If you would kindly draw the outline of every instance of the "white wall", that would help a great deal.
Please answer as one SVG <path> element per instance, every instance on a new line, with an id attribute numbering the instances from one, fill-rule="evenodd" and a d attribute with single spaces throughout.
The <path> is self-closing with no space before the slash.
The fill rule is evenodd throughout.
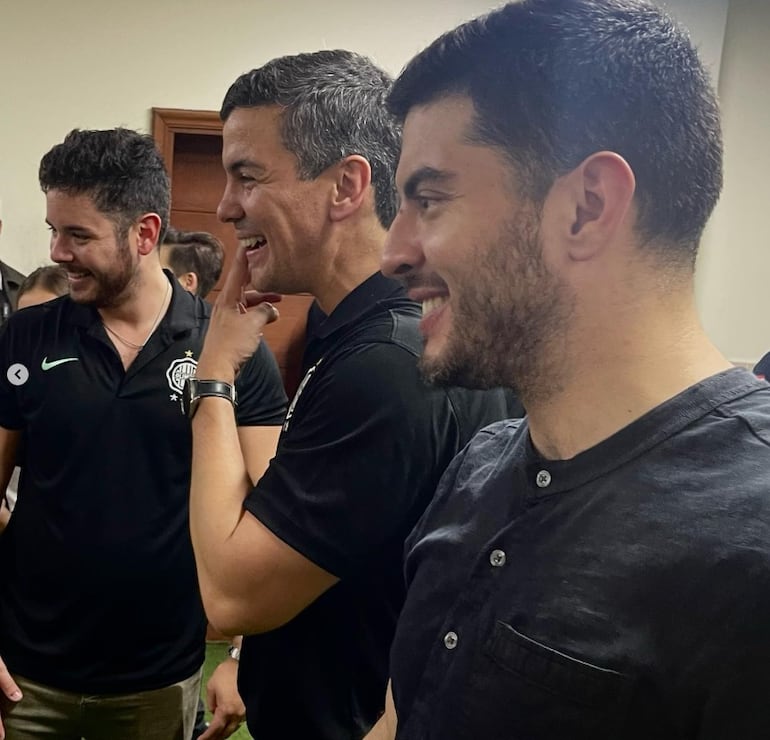
<path id="1" fill-rule="evenodd" d="M 25 272 L 48 260 L 44 200 L 37 184 L 39 158 L 73 128 L 106 128 L 122 125 L 150 132 L 152 106 L 218 110 L 225 91 L 238 75 L 278 55 L 327 48 L 346 48 L 365 53 L 395 75 L 409 58 L 444 31 L 495 6 L 495 0 L 191 0 L 132 0 L 130 4 L 109 0 L 0 0 L 0 197 L 3 203 L 3 232 L 0 241 L 0 258 Z"/>
<path id="2" fill-rule="evenodd" d="M 714 80 L 719 80 L 721 58 L 726 22 L 730 0 L 657 0 L 659 4 L 663 6 L 682 24 L 687 28 L 697 48 L 701 59 L 708 68 Z"/>
<path id="3" fill-rule="evenodd" d="M 36 174 L 40 157 L 73 127 L 104 128 L 121 125 L 149 131 L 152 106 L 217 110 L 227 86 L 240 74 L 278 55 L 322 48 L 347 47 L 367 54 L 392 73 L 441 32 L 498 4 L 496 0 L 251 0 L 136 0 L 128 4 L 110 0 L 0 0 L 0 195 L 3 201 L 3 233 L 0 239 L 0 257 L 25 272 L 47 260 L 47 235 L 44 225 L 44 200 L 38 189 Z M 770 201 L 770 0 L 730 0 L 722 54 L 719 90 L 723 109 L 726 151 L 726 183 L 723 198 L 706 233 L 697 275 L 698 300 L 707 330 L 730 359 L 752 361 L 770 347 L 770 333 L 763 322 L 770 275 L 770 238 L 764 217 Z M 718 65 L 725 0 L 661 0 L 688 26 L 712 68 Z"/>
<path id="4" fill-rule="evenodd" d="M 721 350 L 734 361 L 752 363 L 770 349 L 770 332 L 767 321 L 767 301 L 770 294 L 770 228 L 767 217 L 770 212 L 770 0 L 731 0 L 722 58 L 719 91 L 722 109 L 725 150 L 725 185 L 723 194 L 703 241 L 697 276 L 697 296 L 704 325 Z"/>

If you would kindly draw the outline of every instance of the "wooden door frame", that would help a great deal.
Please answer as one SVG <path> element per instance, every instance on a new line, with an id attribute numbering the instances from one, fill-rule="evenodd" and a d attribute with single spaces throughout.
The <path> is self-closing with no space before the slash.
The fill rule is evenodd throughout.
<path id="1" fill-rule="evenodd" d="M 173 176 L 174 142 L 176 134 L 222 135 L 223 124 L 217 111 L 165 108 L 152 107 L 152 134 L 156 144 L 165 161 L 169 177 Z"/>

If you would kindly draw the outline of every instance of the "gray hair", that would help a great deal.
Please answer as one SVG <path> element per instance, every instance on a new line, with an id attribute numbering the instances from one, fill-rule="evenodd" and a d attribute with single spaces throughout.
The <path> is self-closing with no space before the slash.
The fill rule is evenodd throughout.
<path id="1" fill-rule="evenodd" d="M 363 156 L 370 164 L 378 218 L 386 229 L 392 221 L 397 209 L 395 174 L 400 148 L 401 126 L 387 108 L 386 102 L 393 80 L 368 58 L 346 50 L 332 50 L 281 57 L 240 76 L 228 89 L 219 115 L 224 122 L 236 107 L 283 106 L 282 139 L 285 147 L 297 157 L 298 175 L 304 179 L 314 179 L 330 166 L 353 154 Z"/>

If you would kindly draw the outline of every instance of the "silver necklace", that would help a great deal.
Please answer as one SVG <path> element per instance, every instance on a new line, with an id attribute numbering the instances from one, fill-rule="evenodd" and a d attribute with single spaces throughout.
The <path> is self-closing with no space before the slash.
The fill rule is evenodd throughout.
<path id="1" fill-rule="evenodd" d="M 151 328 L 143 343 L 138 344 L 124 338 L 113 329 L 102 319 L 102 323 L 107 332 L 113 336 L 126 346 L 130 348 L 138 351 L 142 350 L 154 332 L 161 320 L 163 311 L 166 306 L 166 302 L 171 288 L 171 283 L 168 281 L 166 291 L 158 312 Z"/>

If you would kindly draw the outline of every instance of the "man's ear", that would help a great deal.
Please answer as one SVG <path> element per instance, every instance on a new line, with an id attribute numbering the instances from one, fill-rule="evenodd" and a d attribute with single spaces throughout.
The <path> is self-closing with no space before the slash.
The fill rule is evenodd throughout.
<path id="1" fill-rule="evenodd" d="M 356 212 L 369 193 L 371 181 L 371 168 L 369 162 L 363 157 L 359 155 L 350 155 L 336 165 L 336 171 L 335 188 L 330 210 L 330 218 L 334 221 L 341 221 Z"/>
<path id="2" fill-rule="evenodd" d="M 187 272 L 177 276 L 178 281 L 185 290 L 195 295 L 197 295 L 199 283 L 198 277 L 195 272 Z"/>
<path id="3" fill-rule="evenodd" d="M 635 189 L 635 178 L 631 168 L 624 158 L 613 152 L 603 151 L 592 154 L 573 170 L 555 183 L 554 190 L 559 192 L 562 235 L 566 237 L 569 244 L 570 257 L 575 260 L 589 259 L 615 236 L 633 214 L 632 206 Z"/>
<path id="4" fill-rule="evenodd" d="M 149 254 L 153 251 L 157 244 L 161 228 L 161 219 L 159 215 L 155 213 L 145 213 L 137 222 L 137 238 L 138 250 L 140 254 L 145 255 Z"/>

